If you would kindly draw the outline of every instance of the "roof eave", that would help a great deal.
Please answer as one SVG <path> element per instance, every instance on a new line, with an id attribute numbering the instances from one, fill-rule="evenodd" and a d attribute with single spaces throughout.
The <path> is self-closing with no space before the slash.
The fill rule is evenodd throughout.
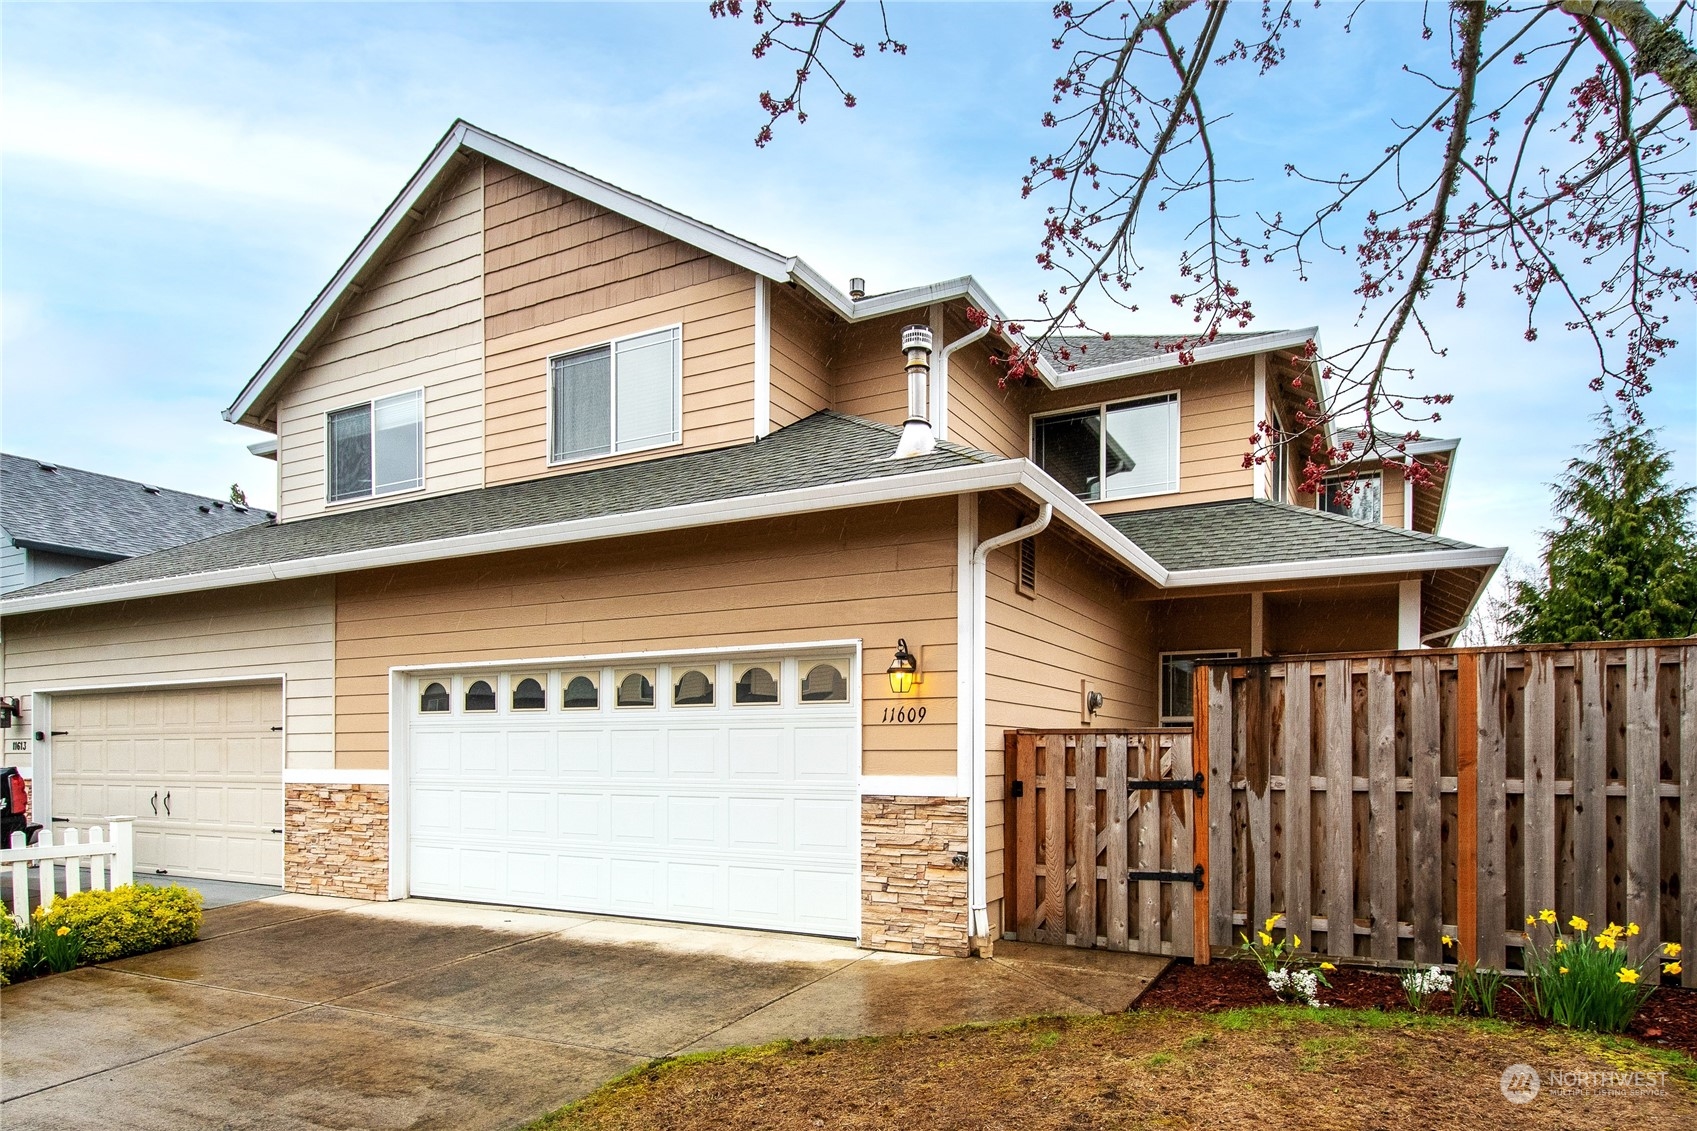
<path id="1" fill-rule="evenodd" d="M 1058 373 L 1054 382 L 1055 388 L 1069 388 L 1236 358 L 1250 356 L 1274 350 L 1302 346 L 1311 340 L 1317 341 L 1319 336 L 1318 326 L 1220 342 L 1193 350 L 1193 360 L 1181 363 L 1174 354 L 1170 354 Z"/>
<path id="2" fill-rule="evenodd" d="M 1060 518 L 1100 543 L 1115 559 L 1159 586 L 1167 579 L 1167 570 L 1029 461 L 1018 459 L 817 486 L 730 499 L 549 524 L 158 579 L 0 599 L 1 617 L 377 568 L 783 516 L 797 513 L 1003 489 L 1019 490 L 1042 502 L 1052 502 Z"/>
<path id="3" fill-rule="evenodd" d="M 1246 566 L 1216 567 L 1170 571 L 1166 588 L 1188 588 L 1249 583 L 1422 572 L 1432 570 L 1489 567 L 1495 569 L 1506 553 L 1507 547 L 1471 547 L 1463 549 L 1420 551 L 1268 563 Z"/>

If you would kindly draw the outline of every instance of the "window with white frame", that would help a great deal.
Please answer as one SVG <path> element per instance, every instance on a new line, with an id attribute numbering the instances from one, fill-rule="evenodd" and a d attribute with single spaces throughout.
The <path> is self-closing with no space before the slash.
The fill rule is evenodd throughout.
<path id="1" fill-rule="evenodd" d="M 421 388 L 333 411 L 326 414 L 327 480 L 327 500 L 333 503 L 420 489 L 423 485 L 423 392 Z"/>
<path id="2" fill-rule="evenodd" d="M 1035 418 L 1033 426 L 1033 455 L 1038 465 L 1083 500 L 1109 500 L 1169 493 L 1178 490 L 1179 406 L 1177 392 L 1102 405 Z"/>
<path id="3" fill-rule="evenodd" d="M 550 463 L 561 463 L 677 443 L 680 438 L 681 394 L 681 328 L 671 327 L 551 358 Z"/>
<path id="4" fill-rule="evenodd" d="M 1330 477 L 1323 480 L 1318 498 L 1318 508 L 1325 512 L 1375 523 L 1382 522 L 1382 476 L 1378 473 L 1351 476 L 1346 475 Z"/>
<path id="5" fill-rule="evenodd" d="M 1188 725 L 1194 721 L 1193 678 L 1197 664 L 1202 661 L 1236 658 L 1239 653 L 1235 650 L 1226 650 L 1162 653 L 1160 657 L 1161 691 L 1161 721 L 1163 725 Z"/>

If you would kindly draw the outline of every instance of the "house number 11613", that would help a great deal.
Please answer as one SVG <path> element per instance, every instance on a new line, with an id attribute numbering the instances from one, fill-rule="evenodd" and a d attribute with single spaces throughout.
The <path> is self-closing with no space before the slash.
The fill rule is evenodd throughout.
<path id="1" fill-rule="evenodd" d="M 886 707 L 883 712 L 882 721 L 886 723 L 916 723 L 924 721 L 926 714 L 926 708 L 922 706 L 918 707 L 909 706 L 907 707 Z"/>

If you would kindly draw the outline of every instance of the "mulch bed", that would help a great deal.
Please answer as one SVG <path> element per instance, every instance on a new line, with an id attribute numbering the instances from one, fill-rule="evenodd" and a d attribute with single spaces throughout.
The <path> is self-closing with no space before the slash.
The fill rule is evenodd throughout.
<path id="1" fill-rule="evenodd" d="M 1147 1010 L 1166 1009 L 1207 1012 L 1278 1003 L 1258 966 L 1246 961 L 1218 961 L 1203 967 L 1181 960 L 1174 963 L 1138 1001 L 1138 1008 Z M 1626 1033 L 1650 1045 L 1678 1049 L 1697 1058 L 1697 991 L 1662 985 L 1655 990 Z M 1407 1010 L 1407 1002 L 1397 974 L 1346 967 L 1326 974 L 1332 988 L 1321 992 L 1321 1001 L 1328 1006 L 1364 1009 Z M 1532 1016 L 1513 990 L 1513 980 L 1498 994 L 1498 1016 L 1502 1019 L 1541 1027 L 1547 1024 Z M 1428 1011 L 1448 1013 L 1452 1008 L 1449 994 L 1435 994 L 1428 1000 Z"/>

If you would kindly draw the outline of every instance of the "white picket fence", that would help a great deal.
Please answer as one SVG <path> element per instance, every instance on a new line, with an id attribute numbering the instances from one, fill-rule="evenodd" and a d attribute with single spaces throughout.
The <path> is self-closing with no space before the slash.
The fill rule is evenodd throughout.
<path id="1" fill-rule="evenodd" d="M 0 871 L 10 875 L 10 911 L 17 921 L 27 924 L 32 908 L 32 893 L 38 906 L 50 907 L 57 897 L 84 890 L 82 871 L 85 865 L 89 871 L 87 890 L 108 890 L 133 882 L 134 856 L 133 817 L 112 817 L 104 827 L 43 829 L 34 845 L 26 844 L 23 832 L 13 832 L 11 847 L 0 849 Z M 54 844 L 55 831 L 60 841 Z"/>

